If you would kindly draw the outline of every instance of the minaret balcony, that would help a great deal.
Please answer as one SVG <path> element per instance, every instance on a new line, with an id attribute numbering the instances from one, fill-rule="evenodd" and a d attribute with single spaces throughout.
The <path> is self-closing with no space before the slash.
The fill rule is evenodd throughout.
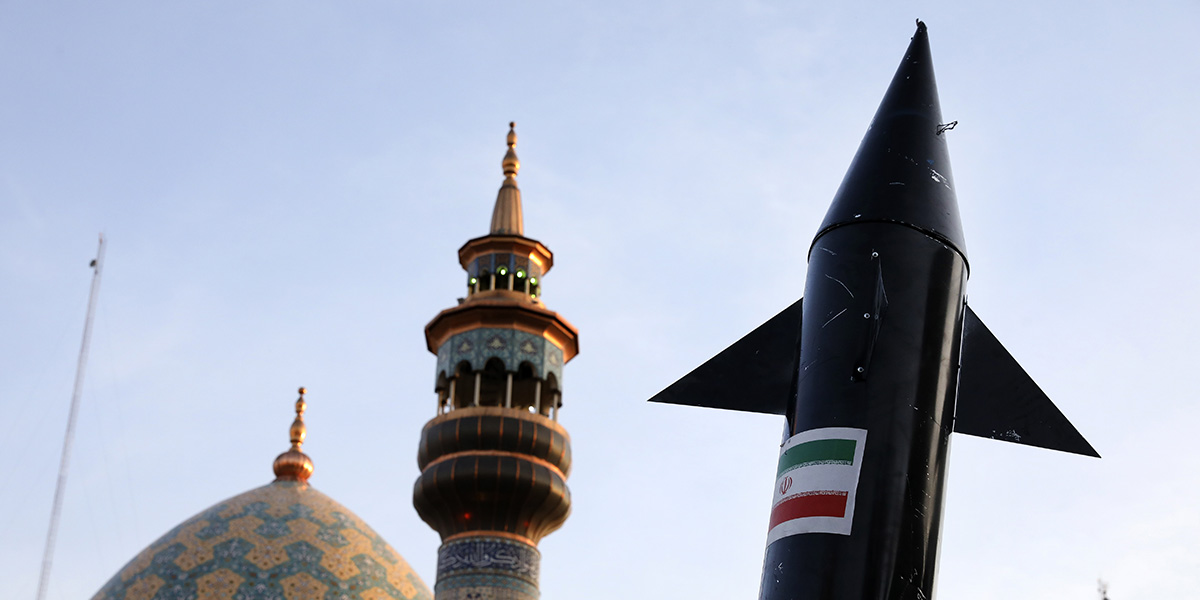
<path id="1" fill-rule="evenodd" d="M 563 350 L 563 363 L 572 359 L 579 351 L 577 329 L 562 316 L 536 303 L 526 301 L 514 302 L 508 297 L 498 295 L 494 297 L 478 297 L 442 311 L 425 327 L 427 348 L 435 354 L 453 335 L 479 328 L 508 328 L 541 336 Z"/>
<path id="2" fill-rule="evenodd" d="M 423 429 L 418 458 L 421 474 L 414 486 L 414 504 L 423 520 L 440 533 L 444 542 L 464 536 L 485 535 L 509 538 L 535 546 L 541 538 L 560 527 L 570 513 L 570 495 L 566 483 L 571 464 L 570 438 L 562 426 L 544 416 L 500 407 L 469 407 L 439 416 L 427 423 Z"/>

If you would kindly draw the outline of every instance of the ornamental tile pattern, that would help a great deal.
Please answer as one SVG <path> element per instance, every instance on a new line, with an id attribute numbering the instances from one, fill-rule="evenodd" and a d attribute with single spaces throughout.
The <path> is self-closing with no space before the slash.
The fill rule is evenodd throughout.
<path id="1" fill-rule="evenodd" d="M 505 539 L 480 536 L 458 540 L 444 544 L 439 548 L 437 582 L 435 586 L 437 600 L 535 600 L 539 597 L 538 582 L 540 554 L 535 547 Z"/>
<path id="2" fill-rule="evenodd" d="M 537 587 L 518 579 L 497 575 L 466 575 L 448 578 L 437 582 L 436 587 L 438 600 L 539 600 L 540 593 Z"/>
<path id="3" fill-rule="evenodd" d="M 494 328 L 479 328 L 454 335 L 439 347 L 437 373 L 450 377 L 454 372 L 454 367 L 464 361 L 470 363 L 473 371 L 482 371 L 489 359 L 498 358 L 504 362 L 506 371 L 516 372 L 522 362 L 531 363 L 535 377 L 545 380 L 552 372 L 561 387 L 562 381 L 563 350 L 541 336 L 517 330 Z"/>
<path id="4" fill-rule="evenodd" d="M 536 586 L 538 581 L 540 561 L 540 554 L 536 548 L 526 544 L 505 539 L 479 536 L 467 538 L 446 543 L 439 548 L 437 572 L 439 581 L 451 576 L 463 573 L 505 575 L 521 579 Z"/>
<path id="5" fill-rule="evenodd" d="M 347 509 L 310 486 L 297 482 L 277 481 L 217 504 L 179 525 L 134 558 L 95 595 L 92 600 L 430 600 L 434 596 L 409 566 L 384 540 Z"/>

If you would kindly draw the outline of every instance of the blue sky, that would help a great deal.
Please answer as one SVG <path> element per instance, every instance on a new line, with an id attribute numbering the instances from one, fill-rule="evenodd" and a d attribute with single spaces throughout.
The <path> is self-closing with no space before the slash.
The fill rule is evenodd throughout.
<path id="1" fill-rule="evenodd" d="M 456 248 L 486 231 L 498 185 L 507 121 L 517 121 L 526 232 L 556 252 L 543 299 L 581 329 L 581 354 L 566 370 L 561 421 L 574 436 L 573 517 L 541 544 L 545 597 L 753 597 L 757 591 L 781 419 L 647 404 L 643 400 L 801 296 L 807 247 L 920 17 L 929 27 L 944 116 L 961 123 L 948 137 L 971 262 L 970 305 L 1103 455 L 1100 461 L 966 437 L 954 439 L 938 588 L 945 598 L 1094 598 L 1097 578 L 1108 580 L 1113 600 L 1188 597 L 1200 586 L 1200 455 L 1193 448 L 1198 289 L 1195 262 L 1200 65 L 1196 3 L 879 3 L 854 5 L 771 2 L 417 3 L 215 2 L 53 2 L 0 4 L 0 206 L 0 411 L 9 427 L 0 447 L 0 597 L 33 598 L 98 231 L 111 240 L 50 598 L 86 598 L 140 549 L 181 520 L 218 501 L 270 480 L 270 461 L 285 448 L 295 387 L 310 387 L 308 450 L 317 465 L 312 483 L 365 518 L 432 584 L 438 539 L 410 507 L 419 427 L 434 414 L 434 357 L 424 349 L 422 326 L 463 292 Z"/>

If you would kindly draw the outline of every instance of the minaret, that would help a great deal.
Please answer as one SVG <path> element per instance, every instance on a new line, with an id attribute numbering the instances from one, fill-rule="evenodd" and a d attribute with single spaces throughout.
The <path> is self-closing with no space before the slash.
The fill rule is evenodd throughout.
<path id="1" fill-rule="evenodd" d="M 467 241 L 458 251 L 460 265 L 467 271 L 467 294 L 456 306 L 443 310 L 425 327 L 427 347 L 437 355 L 436 416 L 424 426 L 418 456 L 421 474 L 414 486 L 414 505 L 422 518 L 441 535 L 435 589 L 436 600 L 532 600 L 538 598 L 539 540 L 564 524 L 571 506 L 566 480 L 572 460 L 568 432 L 557 422 L 564 364 L 578 353 L 577 329 L 542 303 L 542 279 L 553 265 L 553 255 L 544 244 L 524 236 L 521 197 L 516 178 L 520 164 L 515 152 L 515 123 L 511 123 L 502 167 L 505 178 L 496 198 L 489 234 Z"/>

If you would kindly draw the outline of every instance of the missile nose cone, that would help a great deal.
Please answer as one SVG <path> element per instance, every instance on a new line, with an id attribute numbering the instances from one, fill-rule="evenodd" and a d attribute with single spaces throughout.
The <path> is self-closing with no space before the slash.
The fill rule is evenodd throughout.
<path id="1" fill-rule="evenodd" d="M 912 227 L 951 246 L 966 260 L 966 251 L 951 170 L 945 129 L 941 113 L 926 26 L 918 19 L 917 29 L 866 133 L 814 241 L 832 229 L 863 222 L 890 222 Z"/>

